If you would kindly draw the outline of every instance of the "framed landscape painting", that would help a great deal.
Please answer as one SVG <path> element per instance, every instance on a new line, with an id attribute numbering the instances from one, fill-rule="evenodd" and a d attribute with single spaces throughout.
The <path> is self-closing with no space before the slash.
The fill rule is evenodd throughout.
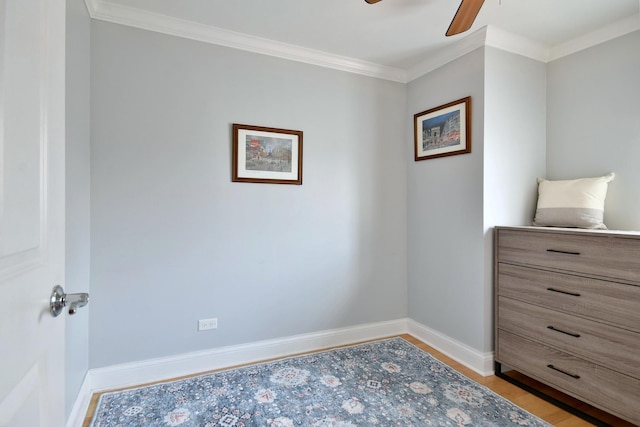
<path id="1" fill-rule="evenodd" d="M 416 161 L 471 152 L 471 96 L 415 114 L 414 118 L 415 156 Z"/>
<path id="2" fill-rule="evenodd" d="M 284 184 L 302 185 L 302 156 L 303 132 L 301 131 L 237 124 L 233 124 L 232 175 L 232 181 L 239 182 Z"/>

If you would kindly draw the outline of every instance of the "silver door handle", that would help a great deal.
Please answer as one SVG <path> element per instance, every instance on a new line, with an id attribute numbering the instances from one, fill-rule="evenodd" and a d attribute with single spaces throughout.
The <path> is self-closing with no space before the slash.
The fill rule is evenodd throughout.
<path id="1" fill-rule="evenodd" d="M 50 311 L 53 317 L 57 317 L 62 311 L 64 307 L 68 306 L 69 308 L 68 312 L 71 316 L 76 313 L 78 308 L 83 307 L 89 302 L 89 293 L 84 293 L 66 294 L 60 285 L 56 285 L 53 289 L 50 299 Z"/>

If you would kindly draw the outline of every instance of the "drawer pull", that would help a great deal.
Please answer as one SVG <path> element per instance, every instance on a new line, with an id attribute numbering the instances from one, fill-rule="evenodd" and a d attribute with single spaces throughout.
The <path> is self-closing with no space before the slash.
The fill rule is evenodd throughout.
<path id="1" fill-rule="evenodd" d="M 550 291 L 564 294 L 578 297 L 582 295 L 579 293 L 572 292 L 560 290 L 550 287 L 548 287 L 547 290 Z"/>
<path id="2" fill-rule="evenodd" d="M 565 251 L 552 249 L 547 249 L 546 251 L 548 252 L 561 254 L 576 255 L 580 255 L 580 252 Z"/>
<path id="3" fill-rule="evenodd" d="M 580 334 L 573 333 L 558 329 L 553 326 L 547 326 L 547 330 L 548 329 L 558 332 L 574 337 L 579 338 L 580 336 Z"/>
<path id="4" fill-rule="evenodd" d="M 547 367 L 554 370 L 571 377 L 575 379 L 580 379 L 580 376 L 576 374 L 572 374 L 561 369 L 557 368 L 551 364 L 548 364 Z"/>

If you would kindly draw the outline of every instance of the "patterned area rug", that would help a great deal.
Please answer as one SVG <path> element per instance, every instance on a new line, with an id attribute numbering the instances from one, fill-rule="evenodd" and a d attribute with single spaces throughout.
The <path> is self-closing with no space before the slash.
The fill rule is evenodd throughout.
<path id="1" fill-rule="evenodd" d="M 438 426 L 550 426 L 487 388 L 470 380 L 402 338 L 384 340 L 220 372 L 171 382 L 101 395 L 91 426 L 96 427 L 162 426 L 237 427 L 260 426 L 269 427 Z"/>

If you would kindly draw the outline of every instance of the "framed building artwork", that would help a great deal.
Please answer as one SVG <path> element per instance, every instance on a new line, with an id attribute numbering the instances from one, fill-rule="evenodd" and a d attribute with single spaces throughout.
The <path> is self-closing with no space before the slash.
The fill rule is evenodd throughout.
<path id="1" fill-rule="evenodd" d="M 415 161 L 467 153 L 471 153 L 471 96 L 415 114 L 414 117 Z"/>

